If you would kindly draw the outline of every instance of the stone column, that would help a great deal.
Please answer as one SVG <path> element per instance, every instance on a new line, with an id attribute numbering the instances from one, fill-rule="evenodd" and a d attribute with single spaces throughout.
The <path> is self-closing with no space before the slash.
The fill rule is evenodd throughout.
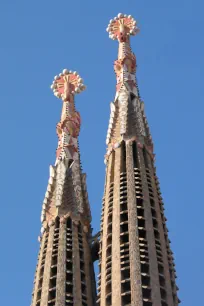
<path id="1" fill-rule="evenodd" d="M 62 222 L 60 222 L 59 238 L 58 253 L 57 273 L 56 295 L 56 305 L 59 306 L 64 306 L 65 304 L 66 290 L 66 223 Z"/>
<path id="2" fill-rule="evenodd" d="M 109 197 L 110 183 L 112 167 L 113 167 L 112 163 L 114 162 L 112 154 L 111 154 L 109 158 L 106 175 L 105 195 L 104 211 L 103 222 L 103 226 L 102 230 L 103 230 L 101 239 L 102 241 L 102 249 L 101 268 L 101 291 L 100 302 L 100 306 L 106 306 L 106 257 L 107 237 L 107 227 L 108 211 Z"/>
<path id="3" fill-rule="evenodd" d="M 35 306 L 37 302 L 37 296 L 39 283 L 40 277 L 40 273 L 42 262 L 43 253 L 45 244 L 46 237 L 46 233 L 44 232 L 41 243 L 39 254 L 37 267 L 34 286 L 33 297 L 32 301 L 31 306 Z"/>
<path id="4" fill-rule="evenodd" d="M 41 303 L 40 306 L 43 306 L 48 305 L 49 288 L 50 278 L 50 274 L 52 257 L 52 253 L 54 236 L 55 225 L 51 225 L 49 229 L 49 236 L 48 241 L 47 252 L 45 262 L 44 276 L 43 280 L 42 291 Z"/>
<path id="5" fill-rule="evenodd" d="M 115 152 L 115 158 L 114 181 L 114 187 L 113 204 L 112 227 L 112 306 L 120 306 L 121 304 L 121 277 L 120 254 L 120 176 L 121 154 L 121 148 L 117 148 Z"/>
<path id="6" fill-rule="evenodd" d="M 138 148 L 138 155 L 140 166 L 141 176 L 142 182 L 143 198 L 144 212 L 146 231 L 146 236 L 148 245 L 149 261 L 150 280 L 151 292 L 152 302 L 152 306 L 156 306 L 161 305 L 160 285 L 159 280 L 158 268 L 156 251 L 155 240 L 153 225 L 149 194 L 147 179 L 146 176 L 146 168 L 143 155 L 143 150 L 140 148 Z"/>
<path id="7" fill-rule="evenodd" d="M 93 283 L 92 281 L 92 277 L 90 268 L 90 264 L 92 259 L 91 260 L 90 248 L 88 240 L 88 234 L 87 234 L 83 232 L 83 239 L 84 257 L 84 266 L 85 264 L 84 270 L 86 277 L 86 281 L 87 295 L 86 293 L 87 301 L 87 305 L 89 306 L 93 306 L 92 293 L 92 289 L 91 287 Z"/>
<path id="8" fill-rule="evenodd" d="M 72 230 L 72 234 L 73 242 L 72 240 L 73 246 L 72 245 L 73 255 L 73 291 L 74 301 L 74 305 L 81 306 L 82 306 L 81 284 L 81 280 L 80 263 L 79 249 L 78 234 L 78 221 L 73 221 Z"/>
<path id="9" fill-rule="evenodd" d="M 131 290 L 131 306 L 142 306 L 143 304 L 142 292 L 141 283 L 141 275 L 140 258 L 140 254 L 138 234 L 137 206 L 136 205 L 135 181 L 134 174 L 133 161 L 132 144 L 128 143 L 126 145 L 126 158 L 127 180 L 127 184 L 128 206 L 128 216 L 129 244 L 130 268 Z"/>
<path id="10" fill-rule="evenodd" d="M 150 175 L 152 179 L 152 187 L 155 200 L 155 209 L 157 217 L 158 227 L 160 235 L 160 240 L 162 252 L 163 265 L 164 269 L 165 284 L 167 296 L 167 302 L 168 306 L 172 306 L 174 305 L 172 293 L 171 281 L 170 277 L 168 260 L 167 255 L 166 240 L 165 242 L 164 232 L 161 215 L 161 212 L 157 190 L 157 186 L 156 186 L 154 174 L 153 167 L 152 163 L 149 157 L 147 155 L 148 160 Z"/>

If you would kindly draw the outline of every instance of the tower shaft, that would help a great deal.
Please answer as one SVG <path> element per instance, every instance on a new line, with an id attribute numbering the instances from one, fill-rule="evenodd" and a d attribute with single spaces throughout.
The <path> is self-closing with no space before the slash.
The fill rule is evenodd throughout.
<path id="1" fill-rule="evenodd" d="M 110 37 L 119 41 L 119 53 L 114 65 L 117 79 L 115 102 L 111 104 L 111 113 L 106 143 L 108 147 L 105 162 L 107 166 L 105 188 L 102 211 L 100 248 L 99 257 L 99 270 L 98 305 L 103 306 L 177 306 L 179 302 L 176 291 L 174 262 L 167 231 L 163 204 L 154 162 L 153 145 L 142 102 L 139 95 L 135 76 L 136 66 L 136 59 L 131 50 L 129 36 L 138 32 L 134 19 L 130 16 L 119 14 L 117 18 L 111 20 L 108 29 Z"/>

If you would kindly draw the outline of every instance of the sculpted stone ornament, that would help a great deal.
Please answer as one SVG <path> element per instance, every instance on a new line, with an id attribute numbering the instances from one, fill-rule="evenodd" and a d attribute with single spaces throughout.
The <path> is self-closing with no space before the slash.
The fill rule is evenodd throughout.
<path id="1" fill-rule="evenodd" d="M 74 189 L 74 193 L 77 203 L 77 207 L 75 213 L 82 212 L 83 210 L 83 200 L 82 191 L 81 174 L 78 147 L 78 140 L 77 138 L 79 134 L 81 122 L 80 114 L 75 109 L 74 98 L 75 94 L 82 92 L 85 88 L 82 78 L 75 72 L 64 69 L 62 73 L 55 77 L 51 87 L 56 97 L 61 98 L 63 102 L 62 108 L 61 121 L 57 124 L 58 146 L 56 152 L 56 161 L 55 166 L 51 168 L 51 174 L 49 180 L 49 185 L 46 193 L 46 197 L 43 203 L 43 208 L 41 218 L 42 223 L 46 220 L 51 224 L 58 214 L 58 210 L 64 202 L 65 197 L 64 197 L 66 188 L 65 188 L 68 172 L 70 173 Z"/>
<path id="2" fill-rule="evenodd" d="M 119 42 L 118 59 L 114 63 L 114 70 L 116 74 L 116 94 L 114 104 L 119 111 L 116 118 L 115 112 L 111 113 L 111 117 L 109 122 L 109 127 L 106 140 L 106 144 L 109 145 L 113 140 L 115 136 L 115 132 L 112 131 L 116 128 L 114 124 L 112 124 L 114 117 L 115 123 L 119 117 L 120 135 L 117 135 L 117 139 L 121 135 L 123 139 L 127 140 L 128 116 L 129 105 L 132 104 L 137 120 L 137 130 L 135 133 L 135 135 L 144 137 L 146 135 L 144 126 L 143 121 L 143 115 L 140 107 L 140 103 L 138 94 L 136 78 L 136 58 L 131 49 L 130 44 L 130 35 L 136 35 L 139 31 L 139 29 L 136 22 L 132 16 L 123 14 L 120 14 L 109 22 L 107 29 L 110 38 Z M 108 157 L 114 148 L 110 149 L 110 147 L 106 155 L 106 160 L 108 160 Z"/>
<path id="3" fill-rule="evenodd" d="M 62 199 L 64 190 L 64 186 L 66 177 L 66 174 L 67 168 L 65 163 L 67 162 L 63 159 L 58 165 L 57 169 L 56 184 L 56 194 L 55 203 L 56 207 L 58 207 L 62 205 Z"/>
<path id="4" fill-rule="evenodd" d="M 63 100 L 63 106 L 62 110 L 61 121 L 57 125 L 57 133 L 59 141 L 58 140 L 57 157 L 60 160 L 64 158 L 73 159 L 77 159 L 79 154 L 74 154 L 78 151 L 77 138 L 79 134 L 81 121 L 79 112 L 75 111 L 74 98 L 75 93 L 79 93 L 85 89 L 85 84 L 84 86 L 83 81 L 77 73 L 64 69 L 62 74 L 61 72 L 59 76 L 56 76 L 51 87 L 55 95 Z"/>
<path id="5" fill-rule="evenodd" d="M 110 20 L 110 22 L 107 28 L 107 32 L 109 32 L 109 37 L 114 40 L 118 39 L 119 42 L 127 42 L 130 35 L 136 35 L 139 31 L 138 27 L 136 26 L 136 22 L 132 16 L 130 15 L 122 14 L 120 13 L 119 15 L 112 20 Z"/>

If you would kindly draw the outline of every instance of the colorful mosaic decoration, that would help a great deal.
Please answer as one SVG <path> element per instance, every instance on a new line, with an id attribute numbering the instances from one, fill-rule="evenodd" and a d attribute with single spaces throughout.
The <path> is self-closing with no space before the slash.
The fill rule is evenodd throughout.
<path id="1" fill-rule="evenodd" d="M 137 26 L 135 21 L 132 16 L 124 15 L 120 13 L 119 15 L 112 20 L 110 20 L 107 30 L 111 39 L 115 40 L 117 39 L 119 43 L 119 47 L 118 58 L 114 63 L 114 68 L 116 75 L 117 80 L 116 91 L 118 93 L 126 87 L 127 90 L 136 94 L 137 93 L 136 88 L 136 81 L 135 77 L 136 67 L 136 56 L 132 53 L 130 45 L 130 38 L 129 40 L 130 35 L 135 35 L 139 32 L 139 28 Z"/>
<path id="2" fill-rule="evenodd" d="M 79 113 L 75 110 L 74 99 L 74 94 L 82 92 L 85 88 L 82 78 L 79 76 L 77 72 L 73 72 L 66 69 L 64 69 L 62 73 L 59 74 L 59 76 L 55 76 L 53 83 L 51 87 L 56 97 L 61 98 L 63 101 L 61 120 L 57 125 L 57 133 L 59 141 L 58 142 L 58 146 L 56 154 L 58 159 L 63 159 L 64 157 L 74 160 L 78 158 L 78 149 L 77 138 L 79 134 L 81 121 Z"/>
<path id="3" fill-rule="evenodd" d="M 62 73 L 59 74 L 59 76 L 55 76 L 53 83 L 51 86 L 51 88 L 56 96 L 59 98 L 62 98 L 63 101 L 69 101 L 73 99 L 73 95 L 82 91 L 86 88 L 84 84 L 83 85 L 83 80 L 76 71 L 73 72 L 66 69 L 64 69 Z"/>
<path id="4" fill-rule="evenodd" d="M 118 39 L 119 42 L 126 42 L 129 35 L 136 35 L 139 31 L 137 24 L 133 17 L 130 15 L 123 14 L 119 13 L 118 16 L 111 20 L 107 28 L 107 32 L 109 32 L 109 37 L 114 40 Z"/>

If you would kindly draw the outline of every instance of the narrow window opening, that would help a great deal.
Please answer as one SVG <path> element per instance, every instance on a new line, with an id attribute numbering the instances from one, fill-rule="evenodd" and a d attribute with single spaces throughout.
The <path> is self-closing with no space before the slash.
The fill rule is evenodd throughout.
<path id="1" fill-rule="evenodd" d="M 141 272 L 144 273 L 149 273 L 149 265 L 147 264 L 141 264 Z"/>
<path id="2" fill-rule="evenodd" d="M 127 281 L 121 284 L 123 285 L 121 286 L 122 288 L 121 289 L 122 293 L 130 291 L 130 281 Z"/>
<path id="3" fill-rule="evenodd" d="M 153 199 L 151 197 L 150 199 L 150 203 L 153 208 L 155 207 L 155 203 Z"/>
<path id="4" fill-rule="evenodd" d="M 110 183 L 114 182 L 114 175 L 115 161 L 115 153 L 113 150 L 112 155 L 112 161 L 111 170 Z"/>
<path id="5" fill-rule="evenodd" d="M 142 238 L 146 238 L 146 231 L 144 230 L 139 230 L 139 237 Z"/>
<path id="6" fill-rule="evenodd" d="M 158 223 L 156 219 L 153 219 L 153 226 L 154 228 L 158 228 Z"/>
<path id="7" fill-rule="evenodd" d="M 148 161 L 147 153 L 145 148 L 143 148 L 143 152 L 144 162 L 146 168 L 149 168 Z"/>
<path id="8" fill-rule="evenodd" d="M 66 284 L 66 293 L 71 294 L 72 294 L 72 288 L 73 288 L 72 284 Z"/>
<path id="9" fill-rule="evenodd" d="M 66 278 L 67 282 L 72 282 L 72 273 L 71 272 L 67 272 L 66 274 Z"/>
<path id="10" fill-rule="evenodd" d="M 120 215 L 120 220 L 121 222 L 128 221 L 128 214 L 126 213 L 124 213 Z"/>
<path id="11" fill-rule="evenodd" d="M 131 294 L 125 294 L 127 295 L 123 295 L 122 298 L 122 306 L 131 305 Z"/>
<path id="12" fill-rule="evenodd" d="M 138 227 L 142 227 L 145 228 L 145 220 L 141 219 L 138 219 Z"/>
<path id="13" fill-rule="evenodd" d="M 165 280 L 163 276 L 159 275 L 159 278 L 160 286 L 165 287 Z"/>
<path id="14" fill-rule="evenodd" d="M 125 243 L 129 242 L 129 238 L 128 234 L 124 234 L 126 235 L 121 235 L 120 237 L 120 241 L 122 244 Z"/>
<path id="15" fill-rule="evenodd" d="M 121 172 L 126 172 L 126 146 L 124 140 L 121 144 Z"/>
<path id="16" fill-rule="evenodd" d="M 155 240 L 156 239 L 160 239 L 160 235 L 158 231 L 159 230 L 154 229 Z"/>
<path id="17" fill-rule="evenodd" d="M 155 209 L 151 208 L 152 216 L 152 217 L 156 218 L 157 215 Z"/>
<path id="18" fill-rule="evenodd" d="M 143 296 L 144 298 L 149 299 L 151 298 L 151 290 L 146 288 L 142 288 Z"/>
<path id="19" fill-rule="evenodd" d="M 56 298 L 56 290 L 53 290 L 49 292 L 49 298 L 47 299 L 52 300 Z"/>
<path id="20" fill-rule="evenodd" d="M 165 290 L 162 288 L 160 288 L 161 298 L 165 300 L 167 295 Z"/>
<path id="21" fill-rule="evenodd" d="M 126 270 L 122 270 L 121 273 L 121 280 L 129 279 L 130 277 L 130 270 L 128 269 L 124 269 Z"/>
<path id="22" fill-rule="evenodd" d="M 128 223 L 126 223 L 121 225 L 120 226 L 120 231 L 121 233 L 129 231 L 128 230 Z"/>
<path id="23" fill-rule="evenodd" d="M 133 158 L 134 168 L 139 168 L 137 150 L 137 145 L 135 141 L 134 141 L 132 145 L 133 154 Z"/>

